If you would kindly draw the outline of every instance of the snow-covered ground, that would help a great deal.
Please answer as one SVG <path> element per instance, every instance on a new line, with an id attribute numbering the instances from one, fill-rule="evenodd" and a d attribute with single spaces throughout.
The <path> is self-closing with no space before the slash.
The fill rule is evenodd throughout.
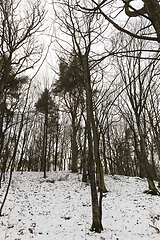
<path id="1" fill-rule="evenodd" d="M 80 174 L 72 174 L 68 172 L 53 172 L 47 173 L 47 179 L 43 180 L 43 173 L 25 172 L 22 174 L 18 172 L 13 174 L 12 184 L 3 211 L 4 216 L 0 217 L 0 240 L 27 240 L 31 239 L 42 240 L 79 240 L 83 239 L 88 240 L 137 240 L 141 239 L 148 240 L 154 239 L 159 240 L 160 236 L 158 232 L 160 228 L 160 197 L 156 196 L 147 195 L 142 192 L 148 188 L 146 179 L 141 179 L 137 177 L 113 176 L 105 176 L 105 180 L 106 186 L 109 191 L 103 198 L 103 225 L 104 229 L 101 234 L 95 233 L 90 231 L 91 223 L 91 206 L 90 187 L 88 184 L 82 183 Z M 0 199 L 2 202 L 5 184 L 3 182 L 0 191 Z"/>

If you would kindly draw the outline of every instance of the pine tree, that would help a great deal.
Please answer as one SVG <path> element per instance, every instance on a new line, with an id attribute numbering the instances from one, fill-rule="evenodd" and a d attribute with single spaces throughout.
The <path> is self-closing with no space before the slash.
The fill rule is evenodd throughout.
<path id="1" fill-rule="evenodd" d="M 78 157 L 77 136 L 77 132 L 80 124 L 82 113 L 84 106 L 83 92 L 84 88 L 84 79 L 83 72 L 80 60 L 78 57 L 73 55 L 73 57 L 72 55 L 69 62 L 68 62 L 63 59 L 60 60 L 60 67 L 59 65 L 60 74 L 59 78 L 56 83 L 54 88 L 54 92 L 55 92 L 63 97 L 66 106 L 71 116 L 72 122 L 72 167 L 71 165 L 72 172 L 76 172 L 78 171 L 77 162 Z M 79 113 L 79 118 L 78 116 Z"/>
<path id="2" fill-rule="evenodd" d="M 44 124 L 43 141 L 42 157 L 41 162 L 41 171 L 45 172 L 44 173 L 44 178 L 46 178 L 46 165 L 47 147 L 47 140 L 48 122 L 48 116 L 53 112 L 55 105 L 54 101 L 52 99 L 51 94 L 47 88 L 45 88 L 44 92 L 43 92 L 35 105 L 36 108 L 38 112 L 43 113 L 45 117 L 44 120 Z"/>

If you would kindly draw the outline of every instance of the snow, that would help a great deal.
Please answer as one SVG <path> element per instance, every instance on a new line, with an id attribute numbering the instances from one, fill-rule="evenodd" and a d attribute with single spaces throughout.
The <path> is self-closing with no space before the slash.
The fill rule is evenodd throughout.
<path id="1" fill-rule="evenodd" d="M 22 174 L 19 172 L 14 172 L 12 182 L 6 202 L 3 209 L 3 215 L 0 219 L 0 240 L 27 240 L 31 239 L 42 240 L 108 240 L 137 240 L 141 239 L 148 240 L 154 239 L 156 240 L 160 239 L 160 233 L 158 233 L 160 226 L 160 197 L 149 195 L 143 193 L 148 187 L 146 179 L 142 179 L 137 177 L 115 176 L 105 176 L 105 181 L 108 192 L 103 198 L 103 225 L 104 229 L 100 234 L 90 231 L 92 220 L 92 215 L 90 189 L 89 185 L 81 181 L 82 176 L 79 174 L 73 174 L 69 172 L 48 172 L 46 181 L 43 177 L 43 173 L 31 172 L 25 172 Z M 2 189 L 0 189 L 0 199 L 2 201 L 6 187 L 6 183 L 2 183 Z"/>

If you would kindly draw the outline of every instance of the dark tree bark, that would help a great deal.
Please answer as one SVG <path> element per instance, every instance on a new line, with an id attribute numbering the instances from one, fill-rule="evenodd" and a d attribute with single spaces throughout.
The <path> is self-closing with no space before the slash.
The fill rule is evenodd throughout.
<path id="1" fill-rule="evenodd" d="M 5 202 L 6 201 L 10 186 L 12 178 L 12 174 L 14 170 L 15 166 L 15 162 L 17 151 L 20 138 L 23 127 L 24 115 L 24 111 L 21 116 L 21 120 L 18 134 L 16 142 L 14 149 L 13 155 L 11 159 L 10 174 L 10 175 L 7 187 L 4 198 L 0 207 L 0 216 L 2 216 L 2 212 Z"/>
<path id="2" fill-rule="evenodd" d="M 58 128 L 58 123 L 57 121 L 57 125 L 56 138 L 55 136 L 56 141 L 55 152 L 55 164 L 54 171 L 57 171 L 57 167 L 58 155 L 58 144 L 59 140 L 58 133 L 59 129 Z"/>
<path id="3" fill-rule="evenodd" d="M 90 183 L 91 187 L 92 209 L 92 214 L 93 214 L 91 230 L 93 231 L 93 230 L 97 232 L 102 232 L 100 231 L 103 230 L 101 219 L 102 221 L 102 211 L 101 209 L 102 195 L 100 197 L 100 202 L 98 202 L 98 195 L 96 187 L 95 170 L 95 163 L 93 155 L 92 135 L 92 114 L 93 116 L 92 107 L 92 97 L 90 81 L 90 76 L 88 62 L 88 57 L 86 52 L 86 56 L 83 56 L 84 76 L 85 83 L 86 87 L 86 97 L 87 117 L 87 125 L 88 145 L 89 150 L 88 151 L 89 172 Z M 101 188 L 100 194 L 102 194 L 102 189 Z"/>
<path id="4" fill-rule="evenodd" d="M 82 169 L 83 173 L 81 174 L 83 174 L 82 179 L 83 182 L 87 182 L 87 163 L 86 148 L 86 140 L 87 136 L 86 127 L 85 125 L 84 141 L 82 152 Z"/>
<path id="5" fill-rule="evenodd" d="M 76 118 L 72 117 L 72 145 L 71 143 L 72 147 L 72 164 L 71 169 L 73 173 L 78 172 L 78 168 L 77 164 L 78 158 L 78 151 L 77 140 L 76 135 L 77 137 L 77 127 L 75 125 L 75 119 Z"/>

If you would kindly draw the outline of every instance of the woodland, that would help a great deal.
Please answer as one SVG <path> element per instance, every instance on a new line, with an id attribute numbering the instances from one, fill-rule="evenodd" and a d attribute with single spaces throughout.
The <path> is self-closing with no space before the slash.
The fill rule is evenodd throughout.
<path id="1" fill-rule="evenodd" d="M 147 184 L 142 196 L 151 196 L 155 201 L 159 201 L 160 191 L 160 90 L 159 86 L 160 80 L 159 48 L 160 36 L 160 0 L 87 0 L 61 0 L 57 1 L 27 0 L 5 0 L 0 2 L 0 141 L 0 197 L 0 221 L 5 209 L 5 205 L 9 197 L 10 188 L 16 174 L 40 174 L 47 183 L 48 175 L 59 173 L 80 174 L 82 183 L 89 184 L 91 201 L 91 223 L 90 230 L 96 233 L 102 233 L 105 227 L 102 222 L 103 216 L 103 201 L 112 188 L 111 184 L 107 185 L 105 180 L 109 175 L 111 180 L 115 175 L 120 180 L 122 176 L 145 180 Z M 158 233 L 160 232 L 159 228 L 153 227 Z M 79 181 L 75 177 L 73 181 Z"/>

